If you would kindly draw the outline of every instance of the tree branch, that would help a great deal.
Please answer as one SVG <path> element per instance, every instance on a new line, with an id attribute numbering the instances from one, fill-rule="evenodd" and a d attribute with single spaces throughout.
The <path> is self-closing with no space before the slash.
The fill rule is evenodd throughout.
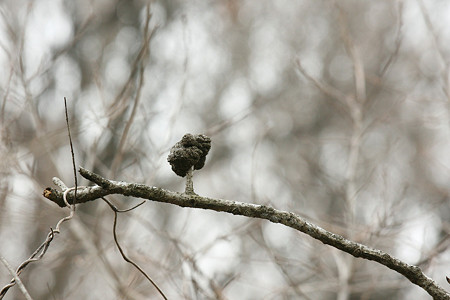
<path id="1" fill-rule="evenodd" d="M 433 280 L 424 274 L 419 267 L 408 264 L 382 251 L 346 239 L 342 236 L 335 234 L 305 220 L 294 213 L 278 210 L 268 206 L 204 197 L 194 194 L 178 193 L 156 187 L 147 186 L 142 184 L 108 180 L 99 175 L 80 167 L 79 172 L 83 177 L 97 184 L 97 186 L 87 187 L 83 189 L 79 188 L 77 194 L 77 204 L 95 200 L 111 194 L 118 194 L 151 200 L 159 202 L 174 204 L 183 207 L 199 208 L 206 209 L 254 218 L 266 219 L 274 223 L 279 223 L 302 232 L 323 243 L 332 246 L 353 256 L 377 262 L 403 275 L 414 284 L 422 288 L 435 299 L 450 299 L 450 295 Z M 44 196 L 64 208 L 63 194 L 59 191 L 48 187 L 44 192 Z M 67 202 L 72 203 L 74 196 L 74 191 L 67 194 Z"/>

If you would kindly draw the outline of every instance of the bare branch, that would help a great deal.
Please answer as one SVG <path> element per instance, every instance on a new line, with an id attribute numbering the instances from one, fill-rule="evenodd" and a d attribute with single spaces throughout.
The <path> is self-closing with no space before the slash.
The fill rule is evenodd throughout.
<path id="1" fill-rule="evenodd" d="M 183 207 L 199 208 L 206 209 L 254 218 L 265 219 L 275 223 L 279 223 L 302 232 L 323 243 L 329 245 L 356 257 L 374 261 L 379 263 L 403 275 L 413 283 L 421 287 L 435 299 L 450 299 L 450 295 L 433 280 L 424 274 L 419 267 L 407 264 L 385 252 L 349 240 L 339 235 L 335 234 L 307 221 L 294 213 L 275 209 L 269 206 L 205 197 L 193 194 L 180 193 L 136 183 L 129 183 L 109 180 L 83 168 L 79 168 L 81 176 L 99 185 L 78 190 L 77 203 L 82 203 L 95 200 L 107 195 L 118 194 L 151 200 L 159 202 L 174 204 Z M 44 192 L 45 197 L 61 206 L 63 202 L 62 193 L 48 187 Z M 68 193 L 68 201 L 73 200 L 73 193 Z"/>

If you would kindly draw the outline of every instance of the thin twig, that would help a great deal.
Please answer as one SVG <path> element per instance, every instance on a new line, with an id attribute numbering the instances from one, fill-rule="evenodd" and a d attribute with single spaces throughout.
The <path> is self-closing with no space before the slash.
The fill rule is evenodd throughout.
<path id="1" fill-rule="evenodd" d="M 73 206 L 72 209 L 75 210 L 76 199 L 77 191 L 77 185 L 78 187 L 77 179 L 77 175 L 76 168 L 75 159 L 72 141 L 69 123 L 68 111 L 67 106 L 67 101 L 65 96 L 64 98 L 65 111 L 66 121 L 67 127 L 70 145 L 72 160 L 73 169 L 74 175 L 74 181 L 75 185 L 74 194 Z"/>
<path id="2" fill-rule="evenodd" d="M 392 63 L 398 55 L 402 40 L 403 17 L 403 3 L 402 1 L 398 1 L 398 22 L 396 31 L 395 48 L 381 69 L 379 76 L 381 79 L 385 74 L 386 72 L 392 64 Z"/>
<path id="3" fill-rule="evenodd" d="M 149 46 L 150 40 L 155 30 L 150 31 L 149 27 L 151 18 L 150 7 L 150 3 L 147 6 L 147 13 L 143 36 L 143 43 L 140 51 L 136 59 L 135 63 L 134 68 L 136 68 L 136 75 L 134 76 L 139 76 L 139 80 L 138 85 L 136 89 L 136 93 L 130 115 L 120 138 L 119 144 L 116 150 L 116 154 L 111 165 L 111 170 L 109 174 L 114 177 L 122 161 L 124 154 L 124 147 L 130 130 L 136 115 L 137 110 L 141 97 L 142 88 L 144 83 L 144 73 L 145 69 L 143 64 L 145 59 L 149 54 Z M 139 70 L 139 74 L 137 74 L 137 70 Z M 132 78 L 130 77 L 130 83 Z"/>
<path id="4" fill-rule="evenodd" d="M 150 31 L 149 25 L 152 15 L 150 12 L 150 8 L 148 5 L 147 10 L 147 15 L 144 28 L 144 41 L 142 45 L 131 66 L 131 70 L 127 79 L 119 93 L 116 96 L 114 100 L 108 109 L 108 113 L 112 114 L 107 126 L 108 128 L 113 120 L 114 121 L 127 107 L 127 103 L 123 102 L 128 98 L 124 96 L 129 92 L 132 85 L 132 81 L 136 78 L 137 73 L 139 69 L 139 65 L 142 64 L 142 60 L 146 58 L 148 54 L 148 49 L 149 43 L 151 39 L 154 35 L 158 28 L 158 26 L 153 27 Z"/>
<path id="5" fill-rule="evenodd" d="M 17 282 L 16 277 L 18 277 L 26 266 L 31 263 L 37 261 L 41 259 L 48 249 L 50 244 L 54 237 L 54 232 L 51 228 L 50 231 L 45 241 L 37 248 L 33 254 L 18 267 L 16 273 L 15 271 L 16 276 L 11 280 L 9 284 L 5 285 L 0 291 L 0 300 L 4 297 L 10 288 L 14 286 Z"/>
<path id="6" fill-rule="evenodd" d="M 132 210 L 145 203 L 145 201 L 142 202 L 137 205 L 136 205 L 131 208 L 124 210 L 119 210 L 116 206 L 106 199 L 107 198 L 102 197 L 101 199 L 103 199 L 110 207 L 113 211 L 114 212 L 113 233 L 114 240 L 116 245 L 117 245 L 118 249 L 122 256 L 125 261 L 131 264 L 140 272 L 144 275 L 147 279 L 158 291 L 165 300 L 167 300 L 167 298 L 160 288 L 158 286 L 142 268 L 137 264 L 127 257 L 123 250 L 118 241 L 116 229 L 117 229 L 117 216 L 119 212 L 127 212 Z"/>
<path id="7" fill-rule="evenodd" d="M 19 284 L 16 279 L 21 273 L 30 263 L 35 262 L 39 260 L 44 256 L 48 249 L 56 233 L 60 234 L 60 228 L 61 224 L 73 218 L 74 212 L 73 205 L 68 202 L 67 198 L 67 194 L 75 189 L 75 187 L 70 188 L 66 188 L 63 193 L 62 197 L 64 202 L 66 206 L 70 208 L 70 214 L 57 222 L 55 229 L 51 229 L 47 236 L 45 241 L 38 247 L 28 259 L 21 263 L 16 272 L 15 271 L 16 276 L 11 280 L 9 284 L 5 285 L 0 291 L 0 300 L 6 295 L 7 291 L 16 284 Z M 58 178 L 54 177 L 53 180 L 57 185 L 61 187 L 66 185 Z M 80 186 L 78 189 L 83 188 L 87 187 Z"/>
<path id="8" fill-rule="evenodd" d="M 63 194 L 63 199 L 66 206 L 70 208 L 70 212 L 69 216 L 67 216 L 59 220 L 54 231 L 56 233 L 60 233 L 60 225 L 65 222 L 73 218 L 75 211 L 75 204 L 69 204 L 68 200 L 67 199 L 67 195 L 70 191 L 75 190 L 74 193 L 75 196 L 76 190 L 73 186 L 73 188 L 66 189 Z M 81 188 L 86 188 L 84 187 L 78 187 Z"/>
<path id="9" fill-rule="evenodd" d="M 321 82 L 308 73 L 304 68 L 299 58 L 298 57 L 295 61 L 298 70 L 310 81 L 322 92 L 326 95 L 330 97 L 334 98 L 340 103 L 346 106 L 349 96 L 343 93 L 338 89 L 324 82 Z"/>
<path id="10" fill-rule="evenodd" d="M 6 259 L 2 256 L 0 256 L 0 259 L 5 266 L 8 270 L 11 276 L 13 276 L 15 281 L 18 285 L 20 289 L 24 295 L 27 300 L 33 300 L 23 283 L 16 272 L 14 272 L 14 270 L 9 264 Z"/>

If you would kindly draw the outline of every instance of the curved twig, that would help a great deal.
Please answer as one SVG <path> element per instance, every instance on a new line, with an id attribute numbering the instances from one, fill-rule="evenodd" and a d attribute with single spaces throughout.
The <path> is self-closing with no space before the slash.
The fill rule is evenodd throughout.
<path id="1" fill-rule="evenodd" d="M 117 227 L 117 217 L 119 212 L 127 212 L 136 208 L 141 205 L 145 203 L 145 201 L 142 202 L 136 205 L 131 208 L 124 210 L 119 210 L 116 206 L 106 199 L 106 198 L 102 197 L 102 198 L 110 207 L 113 210 L 114 214 L 113 231 L 113 235 L 115 243 L 117 246 L 120 253 L 125 261 L 133 265 L 140 273 L 144 275 L 147 279 L 158 291 L 162 297 L 166 300 L 168 299 L 159 287 L 143 269 L 137 264 L 129 258 L 126 255 L 123 250 L 118 241 L 116 229 Z"/>

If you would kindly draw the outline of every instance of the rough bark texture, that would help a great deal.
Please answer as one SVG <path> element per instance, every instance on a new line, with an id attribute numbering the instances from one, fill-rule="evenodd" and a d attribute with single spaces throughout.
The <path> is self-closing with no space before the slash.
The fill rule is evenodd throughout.
<path id="1" fill-rule="evenodd" d="M 348 240 L 342 236 L 335 234 L 309 222 L 294 213 L 279 210 L 266 206 L 227 200 L 204 197 L 194 194 L 178 193 L 155 187 L 148 186 L 141 184 L 108 180 L 99 175 L 80 167 L 79 173 L 85 178 L 97 184 L 97 185 L 78 190 L 77 195 L 77 204 L 95 200 L 101 197 L 113 194 L 142 198 L 154 201 L 173 204 L 183 207 L 200 208 L 230 213 L 236 215 L 269 220 L 274 223 L 280 223 L 304 233 L 320 241 L 343 251 L 353 256 L 375 261 L 403 275 L 413 283 L 421 287 L 435 299 L 450 299 L 450 295 L 433 280 L 424 274 L 419 267 L 408 264 L 382 251 Z M 43 193 L 45 197 L 62 207 L 65 206 L 62 192 L 48 187 Z M 73 201 L 74 192 L 70 192 L 67 197 L 69 204 Z"/>

